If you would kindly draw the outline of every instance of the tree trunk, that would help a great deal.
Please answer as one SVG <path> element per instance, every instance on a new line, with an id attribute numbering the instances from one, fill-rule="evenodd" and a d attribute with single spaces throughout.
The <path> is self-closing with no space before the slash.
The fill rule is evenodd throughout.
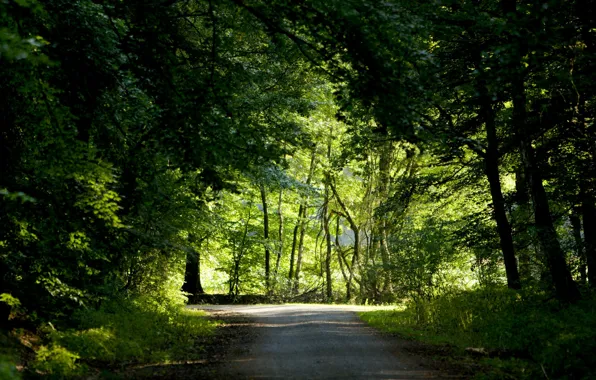
<path id="1" fill-rule="evenodd" d="M 288 279 L 292 280 L 294 276 L 294 266 L 295 254 L 297 246 L 298 234 L 303 216 L 304 207 L 303 203 L 301 203 L 298 210 L 298 214 L 297 219 L 298 219 L 294 228 L 293 234 L 292 247 L 290 257 L 290 267 L 288 277 Z"/>
<path id="2" fill-rule="evenodd" d="M 302 217 L 299 217 L 299 220 L 295 229 L 295 233 L 299 229 L 298 255 L 296 261 L 296 267 L 294 275 L 294 282 L 293 291 L 297 294 L 299 287 L 299 279 L 301 267 L 302 259 L 303 247 L 305 231 L 305 219 L 307 215 L 308 206 L 307 208 L 308 197 L 303 197 L 301 206 L 302 210 Z M 313 146 L 312 151 L 309 172 L 306 181 L 306 185 L 310 185 L 314 173 L 315 167 L 316 150 L 316 146 Z"/>
<path id="3" fill-rule="evenodd" d="M 582 192 L 582 211 L 585 246 L 585 253 L 587 264 L 587 268 L 588 272 L 587 275 L 590 287 L 596 288 L 596 209 L 594 199 L 591 195 L 585 192 Z"/>
<path id="4" fill-rule="evenodd" d="M 296 262 L 294 290 L 295 293 L 298 293 L 299 289 L 299 281 L 301 269 L 302 260 L 303 256 L 304 241 L 305 231 L 305 222 L 300 223 L 300 230 L 298 246 L 298 253 Z M 305 206 L 303 212 L 306 217 L 308 207 Z"/>
<path id="5" fill-rule="evenodd" d="M 263 235 L 265 243 L 265 281 L 266 291 L 269 295 L 270 289 L 270 258 L 269 241 L 268 243 L 269 235 L 269 223 L 267 203 L 266 196 L 266 191 L 264 185 L 260 185 L 260 192 L 263 210 L 264 217 L 263 221 L 264 225 L 264 233 Z"/>
<path id="6" fill-rule="evenodd" d="M 186 255 L 185 281 L 182 288 L 182 291 L 195 295 L 204 293 L 201 282 L 200 277 L 200 253 L 194 250 L 189 250 Z"/>
<path id="7" fill-rule="evenodd" d="M 330 221 L 331 217 L 329 213 L 328 206 L 329 198 L 329 186 L 326 182 L 325 189 L 325 203 L 323 209 L 323 224 L 325 236 L 326 246 L 325 266 L 326 282 L 326 298 L 328 302 L 332 300 L 332 288 L 331 265 L 331 259 L 332 251 L 331 238 L 329 226 Z"/>
<path id="8" fill-rule="evenodd" d="M 199 251 L 189 247 L 186 254 L 185 281 L 182 288 L 182 291 L 195 295 L 204 293 L 201 282 L 200 273 L 200 253 Z M 189 242 L 195 242 L 200 250 L 201 243 L 208 237 L 206 235 L 197 241 L 193 234 L 189 234 Z"/>
<path id="9" fill-rule="evenodd" d="M 563 302 L 574 302 L 581 298 L 579 290 L 573 280 L 558 239 L 553 223 L 547 196 L 543 185 L 542 176 L 538 167 L 530 133 L 526 112 L 527 101 L 524 80 L 524 69 L 521 63 L 521 57 L 525 54 L 522 50 L 524 43 L 520 40 L 525 37 L 511 33 L 509 39 L 519 49 L 513 49 L 515 55 L 512 59 L 508 68 L 512 73 L 510 80 L 513 105 L 512 128 L 519 142 L 519 151 L 530 191 L 534 213 L 536 230 L 541 250 L 546 256 L 548 266 L 556 292 L 557 298 Z M 502 0 L 503 15 L 509 20 L 509 28 L 518 29 L 516 23 L 518 14 L 515 0 Z"/>
<path id="10" fill-rule="evenodd" d="M 503 256 L 507 279 L 507 284 L 510 289 L 521 289 L 521 284 L 512 236 L 512 230 L 506 213 L 505 202 L 502 191 L 500 179 L 499 165 L 498 142 L 495 121 L 495 116 L 485 84 L 481 83 L 479 86 L 481 97 L 481 113 L 485 124 L 487 140 L 487 147 L 486 154 L 484 158 L 485 168 L 485 173 L 488 179 L 493 206 L 494 215 L 500 240 L 500 244 Z"/>
<path id="11" fill-rule="evenodd" d="M 283 191 L 281 188 L 278 201 L 278 209 L 279 227 L 278 231 L 279 239 L 279 247 L 278 247 L 276 263 L 275 267 L 274 276 L 277 277 L 279 269 L 281 258 L 283 254 L 284 243 L 283 238 L 283 234 L 284 222 L 282 210 Z"/>
<path id="12" fill-rule="evenodd" d="M 341 248 L 339 240 L 340 222 L 340 215 L 337 215 L 336 221 L 335 238 L 335 248 L 337 252 L 339 265 L 340 265 L 340 269 L 345 282 L 347 283 L 348 279 L 348 277 L 345 272 L 344 268 L 342 252 L 341 253 Z"/>
<path id="13" fill-rule="evenodd" d="M 580 276 L 580 282 L 585 285 L 587 282 L 587 272 L 586 259 L 584 247 L 584 243 L 581 236 L 582 226 L 578 210 L 574 207 L 569 218 L 572 227 L 572 231 L 575 245 L 575 250 L 579 263 L 578 269 Z"/>
<path id="14" fill-rule="evenodd" d="M 341 199 L 331 179 L 329 181 L 329 185 L 333 193 L 343 212 L 342 215 L 347 219 L 350 224 L 350 228 L 354 231 L 354 252 L 352 258 L 351 266 L 349 268 L 349 275 L 348 282 L 346 286 L 346 296 L 347 300 L 351 299 L 351 287 L 359 257 L 359 247 L 360 243 L 359 238 L 359 228 L 350 214 L 345 204 Z"/>
<path id="15" fill-rule="evenodd" d="M 390 174 L 391 157 L 394 148 L 391 141 L 385 143 L 381 150 L 379 161 L 379 174 L 378 195 L 381 199 L 381 203 L 388 198 L 388 193 Z M 383 266 L 383 275 L 382 296 L 389 295 L 392 291 L 391 274 L 389 269 L 390 263 L 390 254 L 387 239 L 387 225 L 384 217 L 378 224 L 380 241 L 380 249 Z"/>

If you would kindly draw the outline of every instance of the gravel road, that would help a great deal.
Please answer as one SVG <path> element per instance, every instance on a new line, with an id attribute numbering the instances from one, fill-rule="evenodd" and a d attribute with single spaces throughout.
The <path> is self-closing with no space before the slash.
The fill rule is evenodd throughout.
<path id="1" fill-rule="evenodd" d="M 249 316 L 254 322 L 257 338 L 246 346 L 233 348 L 225 365 L 221 370 L 224 378 L 237 379 L 428 379 L 438 379 L 458 377 L 430 369 L 428 361 L 411 355 L 405 351 L 398 341 L 380 334 L 359 319 L 355 312 L 376 309 L 371 307 L 323 305 L 279 305 L 253 306 L 231 305 L 205 306 L 200 305 L 191 307 L 205 310 L 241 313 Z"/>

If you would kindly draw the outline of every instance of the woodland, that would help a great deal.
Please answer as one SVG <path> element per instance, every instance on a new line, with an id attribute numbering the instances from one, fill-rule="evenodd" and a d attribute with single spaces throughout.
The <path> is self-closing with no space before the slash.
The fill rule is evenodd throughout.
<path id="1" fill-rule="evenodd" d="M 42 376 L 76 377 L 126 362 L 147 362 L 200 356 L 200 348 L 191 348 L 192 335 L 210 335 L 217 324 L 180 307 L 203 294 L 258 295 L 271 302 L 310 302 L 402 305 L 396 311 L 366 313 L 362 318 L 381 328 L 432 343 L 482 347 L 496 354 L 486 358 L 495 378 L 591 379 L 596 373 L 596 125 L 596 3 L 592 0 L 386 0 L 1 0 L 0 9 L 0 347 L 0 379 Z M 162 335 L 134 334 L 155 325 Z"/>

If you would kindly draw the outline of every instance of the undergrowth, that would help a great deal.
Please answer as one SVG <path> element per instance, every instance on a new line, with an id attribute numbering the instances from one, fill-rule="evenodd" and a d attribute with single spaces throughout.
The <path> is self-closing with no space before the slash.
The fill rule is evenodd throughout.
<path id="1" fill-rule="evenodd" d="M 19 350 L 18 344 L 13 337 L 9 336 L 4 330 L 0 330 L 0 379 L 7 380 L 15 380 L 21 378 L 16 367 L 16 363 L 18 362 Z"/>
<path id="2" fill-rule="evenodd" d="M 527 379 L 537 378 L 562 379 L 587 379 L 596 377 L 596 306 L 594 299 L 587 299 L 570 306 L 562 305 L 555 301 L 544 297 L 502 289 L 480 289 L 450 293 L 430 300 L 406 303 L 402 308 L 361 313 L 361 318 L 371 325 L 391 333 L 432 344 L 447 344 L 462 352 L 468 347 L 481 348 L 488 354 L 483 361 L 491 369 L 486 373 L 478 374 L 479 378 L 500 379 L 504 378 Z"/>
<path id="3" fill-rule="evenodd" d="M 138 298 L 131 301 L 110 302 L 98 310 L 80 311 L 73 316 L 72 328 L 55 330 L 49 324 L 45 332 L 45 344 L 38 348 L 36 359 L 31 367 L 44 377 L 67 378 L 87 375 L 102 369 L 115 369 L 133 364 L 152 363 L 166 363 L 174 361 L 199 358 L 203 349 L 199 338 L 211 335 L 218 324 L 205 318 L 203 312 L 184 309 L 181 305 L 155 302 L 149 298 Z"/>

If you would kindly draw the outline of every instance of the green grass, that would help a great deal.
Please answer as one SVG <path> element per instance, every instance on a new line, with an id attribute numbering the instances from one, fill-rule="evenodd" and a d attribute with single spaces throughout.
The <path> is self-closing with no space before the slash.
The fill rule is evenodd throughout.
<path id="1" fill-rule="evenodd" d="M 371 325 L 384 331 L 431 344 L 447 344 L 454 347 L 456 352 L 463 352 L 466 347 L 481 347 L 495 353 L 500 353 L 499 358 L 485 359 L 484 363 L 492 370 L 478 376 L 486 378 L 544 378 L 545 374 L 551 379 L 581 379 L 596 378 L 596 305 L 593 299 L 585 300 L 575 305 L 565 307 L 552 300 L 534 296 L 527 296 L 504 289 L 487 289 L 449 294 L 430 301 L 411 303 L 401 308 L 389 311 L 376 311 L 360 313 L 361 318 Z"/>
<path id="2" fill-rule="evenodd" d="M 19 343 L 4 330 L 0 330 L 0 379 L 12 380 L 21 379 L 20 375 L 17 371 L 16 364 L 18 362 L 20 350 Z"/>
<path id="3" fill-rule="evenodd" d="M 153 305 L 142 301 L 113 303 L 98 310 L 89 310 L 76 314 L 74 328 L 63 330 L 49 330 L 45 344 L 37 352 L 37 358 L 33 368 L 46 376 L 57 378 L 66 378 L 80 376 L 97 369 L 125 367 L 133 364 L 156 363 L 166 363 L 174 361 L 196 359 L 200 358 L 203 349 L 200 338 L 212 335 L 218 323 L 206 319 L 204 312 L 185 309 L 178 305 L 165 307 Z"/>

